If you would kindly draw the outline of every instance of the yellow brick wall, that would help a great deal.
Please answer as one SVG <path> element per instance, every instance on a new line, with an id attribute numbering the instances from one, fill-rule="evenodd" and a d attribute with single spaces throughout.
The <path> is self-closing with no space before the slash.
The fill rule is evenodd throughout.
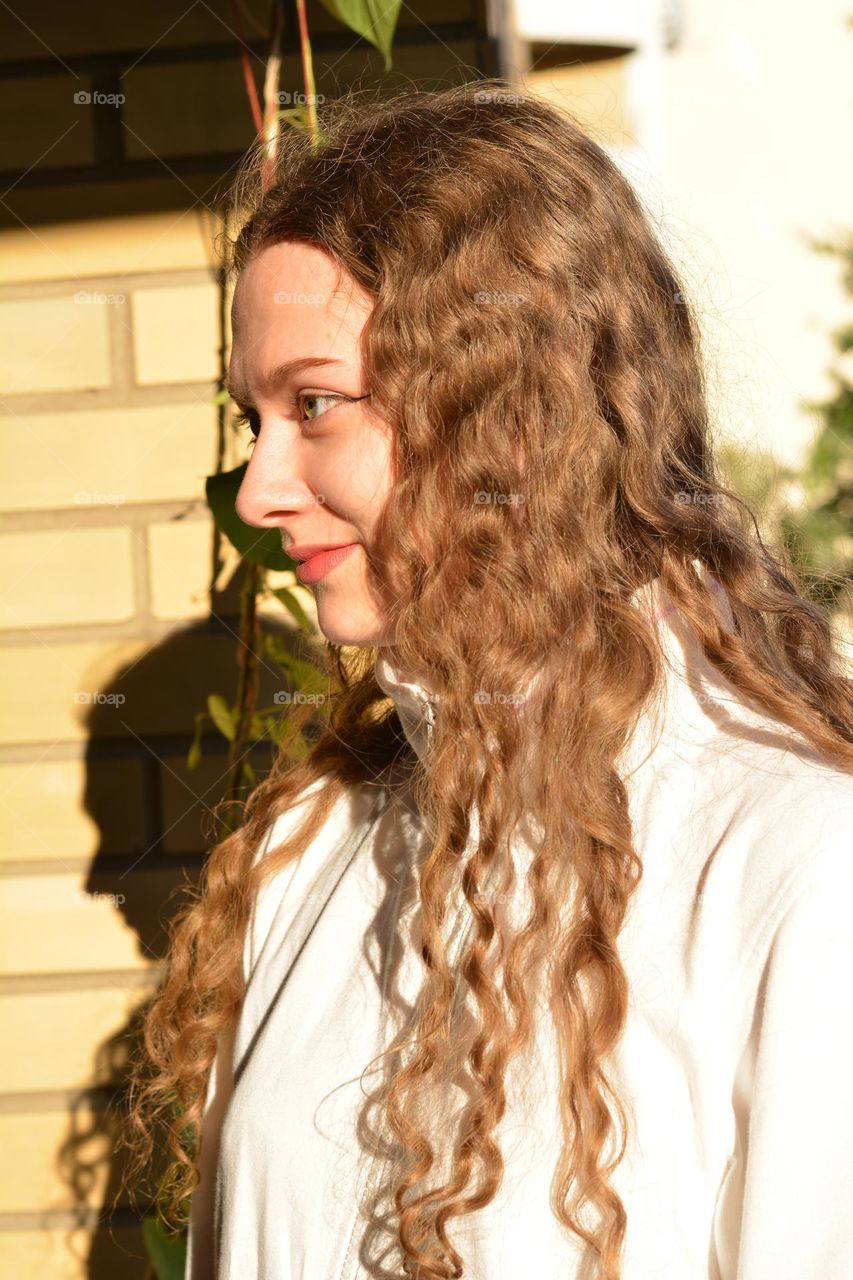
<path id="1" fill-rule="evenodd" d="M 92 1087 L 120 1077 L 123 1033 L 157 978 L 165 940 L 157 924 L 185 869 L 196 875 L 202 851 L 200 791 L 217 785 L 225 759 L 208 760 L 198 776 L 185 769 L 186 734 L 205 696 L 199 679 L 190 697 L 174 697 L 183 661 L 201 664 L 209 688 L 232 692 L 232 637 L 187 633 L 177 646 L 174 631 L 210 615 L 211 522 L 201 494 L 216 457 L 219 288 L 211 274 L 209 231 L 196 213 L 179 222 L 145 219 L 94 228 L 85 223 L 45 230 L 41 270 L 30 249 L 31 280 L 6 280 L 0 292 L 0 340 L 8 417 L 3 438 L 0 578 L 4 711 L 0 728 L 0 796 L 7 825 L 0 860 L 6 920 L 0 952 L 0 1037 L 13 1048 L 0 1069 L 0 1206 L 7 1229 L 0 1232 L 0 1269 L 4 1274 L 82 1277 L 97 1268 L 98 1274 L 144 1274 L 146 1265 L 138 1232 L 119 1214 L 110 1231 L 93 1231 L 98 1213 L 116 1191 L 115 1112 Z M 148 246 L 149 270 L 117 271 L 123 234 Z M 68 276 L 51 280 L 44 267 L 61 259 Z M 105 755 L 96 755 L 88 726 L 92 714 Z"/>
<path id="2" fill-rule="evenodd" d="M 58 1280 L 132 1280 L 148 1271 L 138 1227 L 126 1209 L 99 1223 L 119 1184 L 115 1096 L 133 1018 L 157 982 L 179 883 L 197 877 L 208 843 L 204 824 L 224 788 L 224 743 L 211 741 L 196 774 L 184 766 L 195 714 L 211 691 L 233 696 L 235 681 L 235 557 L 224 549 L 217 565 L 203 484 L 223 448 L 226 467 L 242 456 L 225 435 L 213 398 L 229 341 L 213 239 L 223 229 L 218 196 L 253 132 L 228 6 L 175 6 L 166 0 L 116 10 L 101 0 L 35 9 L 24 24 L 7 11 L 2 46 L 9 73 L 0 87 L 4 203 L 0 204 L 0 440 L 0 800 L 4 837 L 0 844 L 0 1035 L 8 1050 L 0 1067 L 0 1275 Z M 433 0 L 403 14 L 394 75 L 429 88 L 466 78 L 487 57 L 483 3 Z M 381 80 L 381 61 L 309 0 L 319 93 Z M 261 82 L 267 0 L 243 3 L 252 64 Z M 74 96 L 113 88 L 126 96 L 120 118 Z M 283 85 L 300 88 L 298 60 L 291 50 L 284 58 Z"/>

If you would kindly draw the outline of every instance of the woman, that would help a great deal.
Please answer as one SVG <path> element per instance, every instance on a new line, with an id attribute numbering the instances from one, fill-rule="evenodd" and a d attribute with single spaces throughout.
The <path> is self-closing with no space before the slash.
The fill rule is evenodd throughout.
<path id="1" fill-rule="evenodd" d="M 365 1276 L 647 1280 L 836 1280 L 853 1275 L 850 942 L 853 699 L 825 617 L 792 582 L 792 569 L 757 536 L 748 508 L 715 477 L 695 323 L 682 288 L 625 177 L 569 117 L 531 96 L 484 83 L 323 111 L 324 144 L 287 137 L 273 186 L 240 185 L 251 212 L 235 240 L 231 389 L 255 442 L 237 505 L 246 523 L 277 530 L 314 594 L 336 688 L 330 726 L 298 766 L 279 766 L 248 800 L 244 825 L 209 854 L 202 894 L 177 923 L 165 983 L 148 1017 L 134 1113 L 139 1150 L 173 1106 L 174 1209 L 192 1189 L 190 1280 L 354 1280 Z"/>

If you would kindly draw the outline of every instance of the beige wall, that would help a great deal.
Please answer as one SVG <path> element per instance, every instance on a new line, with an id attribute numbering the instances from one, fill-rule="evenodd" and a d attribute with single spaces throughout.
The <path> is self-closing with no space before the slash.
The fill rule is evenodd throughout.
<path id="1" fill-rule="evenodd" d="M 550 30 L 551 38 L 534 49 L 534 66 L 524 80 L 582 115 L 619 160 L 641 191 L 697 305 L 703 328 L 712 407 L 721 437 L 766 450 L 791 467 L 801 463 L 818 421 L 800 402 L 834 394 L 828 368 L 835 354 L 828 333 L 850 315 L 837 260 L 812 251 L 805 237 L 829 238 L 850 228 L 853 205 L 853 167 L 850 163 L 851 12 L 844 0 L 818 0 L 805 11 L 782 11 L 769 0 L 681 0 L 676 4 L 637 0 L 631 5 L 601 0 L 612 34 L 624 29 L 624 50 L 600 61 L 569 65 L 557 37 L 575 38 L 577 14 L 558 0 L 515 0 L 519 23 Z M 665 19 L 677 22 L 678 39 L 670 49 L 664 43 Z"/>
<path id="2" fill-rule="evenodd" d="M 84 1089 L 113 1075 L 118 1058 L 111 1044 L 156 976 L 155 960 L 117 902 L 135 912 L 143 898 L 164 899 L 179 879 L 165 854 L 154 871 L 145 866 L 149 829 L 141 810 L 146 792 L 145 747 L 139 733 L 144 686 L 133 694 L 116 673 L 164 641 L 178 622 L 206 613 L 211 531 L 199 484 L 214 465 L 216 439 L 211 380 L 217 372 L 216 293 L 204 223 L 196 213 L 179 220 L 171 214 L 11 230 L 1 238 L 0 340 L 3 382 L 11 388 L 3 437 L 0 561 L 4 702 L 0 783 L 6 835 L 1 849 L 3 909 L 14 925 L 3 937 L 0 1012 L 5 1054 L 0 1081 L 0 1201 L 7 1230 L 0 1232 L 0 1264 L 6 1274 L 89 1275 L 87 1228 L 69 1235 L 74 1210 L 99 1208 L 116 1169 L 109 1153 L 115 1129 L 104 1109 L 90 1110 Z M 106 697 L 103 736 L 126 738 L 124 759 L 93 759 L 84 717 L 97 697 Z M 176 743 L 174 757 L 158 763 L 154 786 L 161 804 L 167 781 L 177 785 L 198 822 L 195 781 L 185 774 Z M 75 1187 L 73 1173 L 86 1161 L 95 1165 L 89 1188 Z M 90 882 L 91 867 L 115 859 L 100 888 Z M 174 718 L 148 727 L 179 735 L 188 722 Z M 142 1255 L 130 1232 L 114 1229 L 118 1242 Z M 200 847 L 197 839 L 173 850 L 172 857 Z"/>
<path id="3" fill-rule="evenodd" d="M 666 148 L 661 165 L 675 229 L 683 236 L 694 264 L 691 274 L 707 300 L 708 330 L 720 377 L 719 413 L 722 426 L 737 440 L 766 447 L 793 466 L 800 463 L 817 421 L 799 402 L 835 394 L 827 371 L 834 354 L 828 331 L 850 316 L 838 260 L 813 252 L 806 237 L 830 238 L 853 225 L 853 170 L 849 140 L 851 124 L 850 80 L 853 45 L 849 6 L 841 0 L 817 0 L 805 9 L 782 10 L 765 0 L 742 4 L 687 0 L 683 44 L 665 60 Z"/>

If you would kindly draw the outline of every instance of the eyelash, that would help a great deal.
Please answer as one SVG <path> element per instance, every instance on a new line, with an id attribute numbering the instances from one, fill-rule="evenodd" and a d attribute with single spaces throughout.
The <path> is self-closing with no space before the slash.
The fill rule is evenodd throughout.
<path id="1" fill-rule="evenodd" d="M 255 426 L 258 414 L 254 409 L 236 413 L 231 421 L 237 426 L 248 426 L 251 436 L 249 443 L 254 443 L 258 438 L 260 431 L 260 425 Z M 335 393 L 322 394 L 316 393 L 300 393 L 293 398 L 293 406 L 298 407 L 302 401 L 308 399 L 338 401 L 348 401 L 352 398 Z M 300 418 L 301 423 L 313 423 L 324 414 L 320 414 L 314 419 Z"/>

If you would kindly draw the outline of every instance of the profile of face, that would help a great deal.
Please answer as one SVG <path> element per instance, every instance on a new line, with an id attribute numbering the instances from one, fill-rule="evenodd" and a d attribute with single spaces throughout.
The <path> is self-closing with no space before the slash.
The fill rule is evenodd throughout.
<path id="1" fill-rule="evenodd" d="M 348 552 L 304 561 L 316 602 L 320 629 L 336 645 L 382 645 L 391 643 L 380 607 L 369 589 L 365 551 L 391 486 L 390 431 L 374 413 L 362 373 L 359 338 L 373 306 L 372 296 L 324 250 L 303 243 L 286 241 L 264 248 L 245 266 L 236 284 L 232 308 L 232 349 L 228 380 L 232 395 L 248 422 L 255 439 L 235 507 L 242 520 L 261 529 L 278 528 L 285 551 L 299 559 L 301 547 L 349 547 Z"/>

